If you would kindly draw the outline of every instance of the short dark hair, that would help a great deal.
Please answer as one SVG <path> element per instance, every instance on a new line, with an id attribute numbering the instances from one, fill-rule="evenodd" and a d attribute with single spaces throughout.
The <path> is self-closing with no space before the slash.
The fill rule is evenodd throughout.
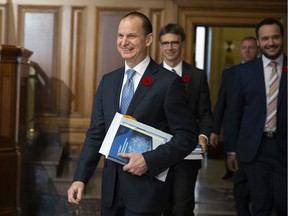
<path id="1" fill-rule="evenodd" d="M 161 40 L 161 36 L 168 33 L 179 35 L 181 38 L 182 43 L 184 40 L 185 42 L 185 33 L 183 27 L 181 26 L 183 25 L 170 23 L 166 25 L 161 28 L 159 34 L 159 41 Z"/>
<path id="2" fill-rule="evenodd" d="M 281 36 L 284 36 L 284 29 L 283 25 L 279 20 L 272 18 L 267 18 L 263 20 L 256 26 L 256 37 L 259 38 L 259 30 L 262 26 L 267 25 L 271 25 L 275 24 L 279 26 L 281 34 Z"/>
<path id="3" fill-rule="evenodd" d="M 146 35 L 146 36 L 151 33 L 153 32 L 152 24 L 151 23 L 148 17 L 145 15 L 139 12 L 135 11 L 133 12 L 127 13 L 127 14 L 123 16 L 121 20 L 122 20 L 130 16 L 133 17 L 139 17 L 143 22 L 143 28 Z"/>
<path id="4" fill-rule="evenodd" d="M 248 36 L 244 37 L 241 41 L 241 45 L 244 41 L 248 40 L 252 41 L 252 40 L 256 42 L 254 43 L 257 43 L 257 39 L 253 36 Z"/>

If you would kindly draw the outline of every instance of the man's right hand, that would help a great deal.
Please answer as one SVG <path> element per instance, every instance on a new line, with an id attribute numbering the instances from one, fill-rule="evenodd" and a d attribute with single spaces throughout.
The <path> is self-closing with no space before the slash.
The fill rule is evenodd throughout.
<path id="1" fill-rule="evenodd" d="M 218 139 L 219 135 L 215 133 L 212 132 L 210 136 L 210 140 L 209 138 L 211 146 L 215 147 L 213 148 L 217 147 L 218 143 Z"/>
<path id="2" fill-rule="evenodd" d="M 75 181 L 75 183 L 74 181 L 70 187 L 67 192 L 68 194 L 68 202 L 75 204 L 79 204 L 82 198 L 85 186 L 85 184 L 84 183 L 79 181 Z"/>
<path id="3" fill-rule="evenodd" d="M 227 166 L 228 170 L 235 172 L 238 170 L 238 163 L 236 159 L 236 154 L 228 154 L 227 157 Z"/>

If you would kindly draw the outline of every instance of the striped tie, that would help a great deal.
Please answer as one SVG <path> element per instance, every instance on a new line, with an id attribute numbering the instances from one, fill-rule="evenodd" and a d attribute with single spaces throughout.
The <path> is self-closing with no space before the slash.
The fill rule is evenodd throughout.
<path id="1" fill-rule="evenodd" d="M 275 131 L 276 127 L 276 117 L 277 103 L 279 87 L 279 79 L 277 71 L 277 62 L 271 62 L 269 65 L 271 66 L 272 70 L 270 77 L 269 86 L 269 90 L 267 100 L 268 100 L 267 107 L 267 112 L 266 127 L 270 129 L 268 130 Z"/>

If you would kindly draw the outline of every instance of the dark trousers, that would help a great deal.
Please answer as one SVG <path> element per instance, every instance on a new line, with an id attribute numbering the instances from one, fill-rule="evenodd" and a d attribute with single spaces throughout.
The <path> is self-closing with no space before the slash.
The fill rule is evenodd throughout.
<path id="1" fill-rule="evenodd" d="M 125 203 L 123 199 L 122 193 L 119 186 L 119 181 L 117 181 L 117 185 L 115 193 L 115 195 L 112 207 L 110 208 L 106 208 L 106 207 L 102 205 L 101 208 L 101 216 L 161 216 L 161 212 L 150 212 L 144 213 L 132 212 L 131 210 L 127 209 Z M 138 195 L 141 196 L 141 194 Z"/>
<path id="2" fill-rule="evenodd" d="M 240 162 L 240 165 L 243 169 L 247 178 L 250 194 L 252 206 L 253 216 L 270 216 L 273 208 L 274 208 L 279 216 L 287 216 L 287 146 L 280 146 L 276 139 L 268 139 L 263 137 L 260 148 L 256 157 L 252 162 L 246 163 Z"/>
<path id="3" fill-rule="evenodd" d="M 236 173 L 234 173 L 233 178 L 233 190 L 235 202 L 235 206 L 237 213 L 237 215 L 242 216 L 251 216 L 250 205 L 250 195 L 247 178 L 244 171 L 243 170 L 240 165 Z"/>
<path id="4" fill-rule="evenodd" d="M 171 175 L 170 181 L 169 201 L 162 216 L 194 216 L 195 198 L 195 186 L 199 169 L 201 168 L 201 160 L 184 160 L 172 167 L 169 171 Z"/>
<path id="5" fill-rule="evenodd" d="M 123 208 L 112 208 L 106 209 L 108 208 L 102 208 L 101 211 L 101 216 L 161 216 L 161 213 L 138 213 L 132 212 L 127 209 Z"/>

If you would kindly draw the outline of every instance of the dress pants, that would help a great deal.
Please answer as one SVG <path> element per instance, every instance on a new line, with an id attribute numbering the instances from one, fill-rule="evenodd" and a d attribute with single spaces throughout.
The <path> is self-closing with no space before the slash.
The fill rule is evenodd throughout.
<path id="1" fill-rule="evenodd" d="M 115 195 L 112 207 L 111 208 L 107 208 L 102 205 L 101 208 L 101 216 L 161 216 L 161 212 L 143 213 L 141 213 L 133 212 L 126 208 L 125 203 L 122 197 L 122 191 L 121 191 L 118 179 L 117 180 L 117 185 L 115 193 Z M 118 173 L 117 174 L 118 176 Z"/>
<path id="2" fill-rule="evenodd" d="M 169 202 L 163 213 L 163 216 L 194 216 L 195 198 L 195 186 L 199 169 L 201 168 L 202 160 L 184 160 L 170 168 L 169 173 L 172 177 L 168 179 L 172 182 L 169 182 L 170 186 L 169 198 Z"/>
<path id="3" fill-rule="evenodd" d="M 239 165 L 237 172 L 234 173 L 233 178 L 233 190 L 235 202 L 235 206 L 237 213 L 237 215 L 242 216 L 251 216 L 250 205 L 250 193 L 249 191 L 247 178 L 240 164 Z"/>
<path id="4" fill-rule="evenodd" d="M 240 162 L 240 165 L 243 169 L 247 178 L 248 182 L 252 206 L 253 216 L 270 216 L 273 208 L 276 210 L 278 216 L 287 216 L 287 143 L 282 142 L 282 144 L 275 139 L 270 139 L 263 136 L 260 147 L 257 154 L 255 159 L 251 162 L 247 163 Z"/>

